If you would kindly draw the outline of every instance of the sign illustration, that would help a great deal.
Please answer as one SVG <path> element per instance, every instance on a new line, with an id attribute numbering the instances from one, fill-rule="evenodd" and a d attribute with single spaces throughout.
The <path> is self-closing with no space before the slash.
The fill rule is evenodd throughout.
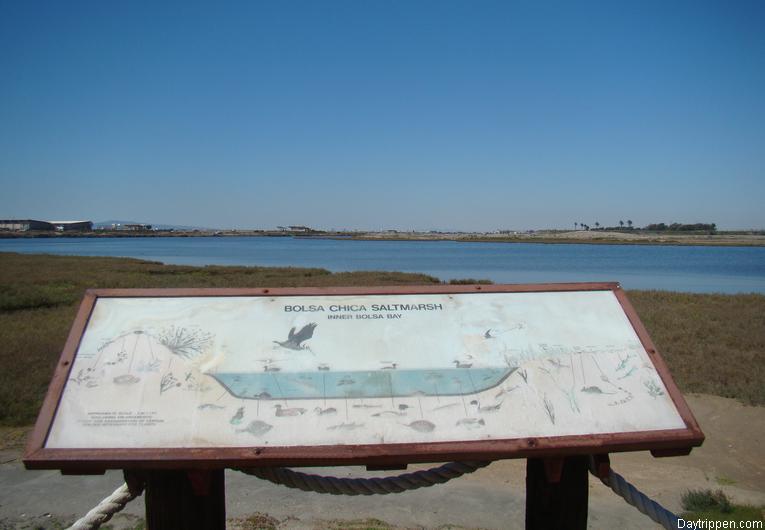
<path id="1" fill-rule="evenodd" d="M 44 447 L 48 449 L 179 448 L 322 446 L 501 440 L 534 437 L 622 433 L 685 429 L 686 425 L 613 290 L 566 290 L 531 292 L 473 292 L 402 294 L 211 296 L 98 296 L 74 356 Z"/>

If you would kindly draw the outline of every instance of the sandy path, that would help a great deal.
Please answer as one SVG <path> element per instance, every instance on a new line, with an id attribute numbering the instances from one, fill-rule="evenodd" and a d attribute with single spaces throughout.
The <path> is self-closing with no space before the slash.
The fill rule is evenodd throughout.
<path id="1" fill-rule="evenodd" d="M 374 517 L 402 527 L 436 527 L 449 524 L 470 528 L 523 529 L 525 461 L 503 461 L 445 485 L 403 494 L 380 497 L 335 497 L 290 490 L 233 472 L 227 472 L 227 510 L 230 518 L 245 517 L 256 512 L 264 512 L 282 521 L 282 528 L 322 528 L 322 520 Z M 613 468 L 668 508 L 679 511 L 681 494 L 688 489 L 721 488 L 735 501 L 763 505 L 765 498 L 765 407 L 747 407 L 734 400 L 705 395 L 689 395 L 688 401 L 707 437 L 703 447 L 686 457 L 656 459 L 645 453 L 612 455 Z M 57 524 L 70 522 L 87 511 L 123 481 L 119 472 L 93 477 L 62 476 L 55 471 L 24 471 L 18 447 L 0 450 L 0 528 L 55 528 Z M 590 479 L 589 528 L 641 529 L 653 527 L 648 520 L 595 480 Z M 143 515 L 143 502 L 139 498 L 111 523 L 114 528 L 128 528 Z M 337 468 L 327 471 L 339 476 L 366 474 L 354 468 Z"/>

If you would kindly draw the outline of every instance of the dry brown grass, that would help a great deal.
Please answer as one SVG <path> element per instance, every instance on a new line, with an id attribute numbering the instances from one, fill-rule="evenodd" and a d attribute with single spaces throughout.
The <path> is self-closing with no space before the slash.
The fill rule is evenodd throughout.
<path id="1" fill-rule="evenodd" d="M 752 294 L 746 295 L 698 294 L 658 291 L 629 291 L 629 297 L 669 366 L 674 379 L 684 392 L 706 393 L 735 398 L 751 404 L 765 404 L 765 296 Z"/>

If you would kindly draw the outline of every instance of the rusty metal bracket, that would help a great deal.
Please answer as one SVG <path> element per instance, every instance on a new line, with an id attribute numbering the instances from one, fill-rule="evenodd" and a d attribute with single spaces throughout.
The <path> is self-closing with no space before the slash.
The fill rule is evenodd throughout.
<path id="1" fill-rule="evenodd" d="M 607 480 L 611 471 L 609 453 L 603 454 L 595 454 L 589 456 L 590 460 L 589 466 L 592 473 L 601 480 Z"/>
<path id="2" fill-rule="evenodd" d="M 147 479 L 145 473 L 141 471 L 126 469 L 122 472 L 130 494 L 136 497 L 141 495 L 145 488 Z"/>

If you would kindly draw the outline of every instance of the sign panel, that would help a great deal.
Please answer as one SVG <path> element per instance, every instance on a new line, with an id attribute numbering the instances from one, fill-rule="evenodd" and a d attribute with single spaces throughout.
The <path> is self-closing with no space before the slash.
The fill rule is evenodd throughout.
<path id="1" fill-rule="evenodd" d="M 162 291 L 103 291 L 92 293 L 69 346 L 72 351 L 54 403 L 42 412 L 36 448 L 28 463 L 72 459 L 82 461 L 152 460 L 148 447 L 167 457 L 242 460 L 244 449 L 257 447 L 257 459 L 282 463 L 345 462 L 384 457 L 399 461 L 429 460 L 448 447 L 447 453 L 515 455 L 522 440 L 560 440 L 549 451 L 588 445 L 600 446 L 608 439 L 616 451 L 633 444 L 642 448 L 698 445 L 703 437 L 668 375 L 620 289 L 612 284 L 561 286 L 500 286 L 338 290 Z"/>

